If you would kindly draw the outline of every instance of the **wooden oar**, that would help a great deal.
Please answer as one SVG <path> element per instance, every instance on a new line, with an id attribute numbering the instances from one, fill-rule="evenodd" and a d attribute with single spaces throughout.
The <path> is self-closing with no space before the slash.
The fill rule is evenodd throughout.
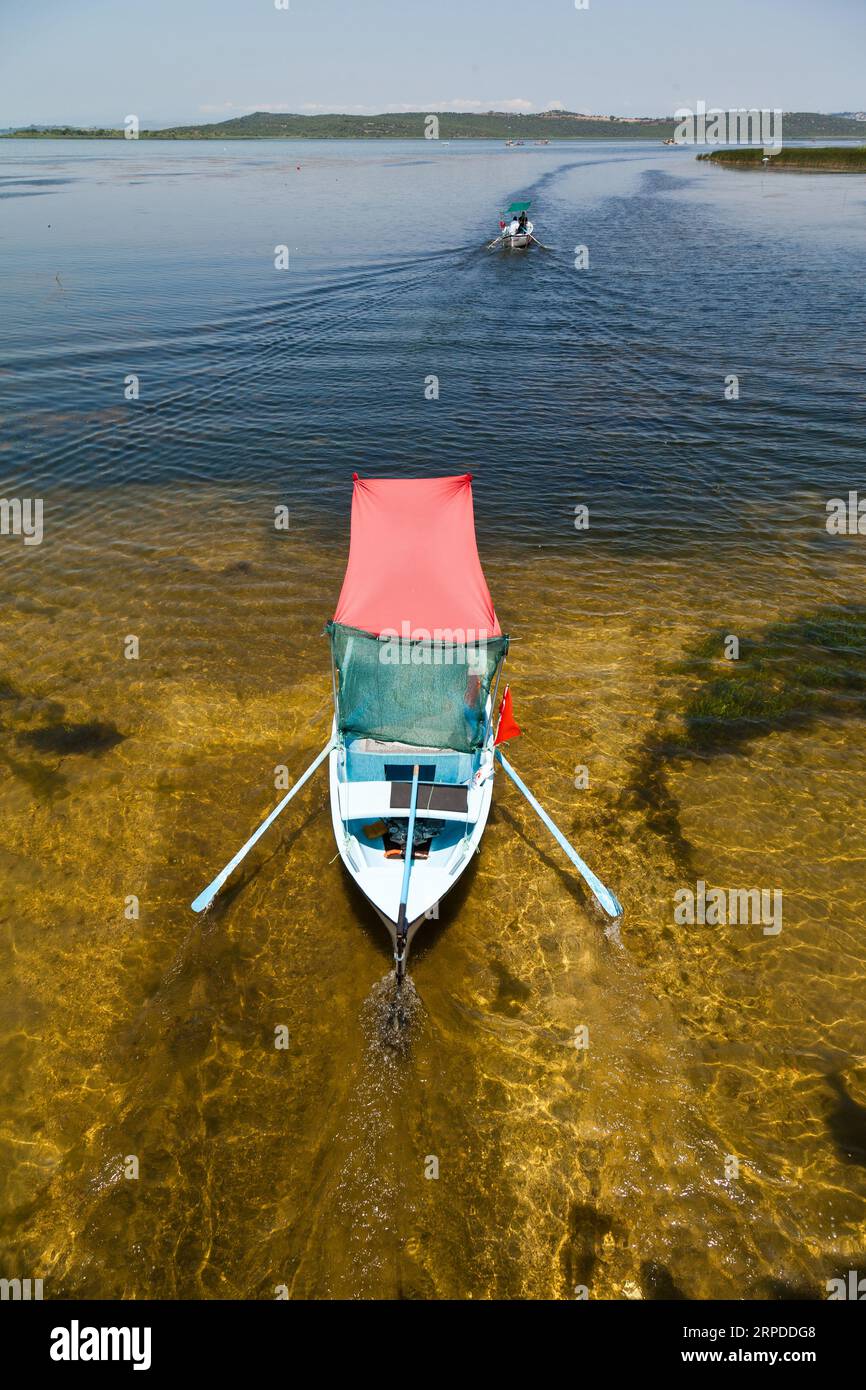
<path id="1" fill-rule="evenodd" d="M 396 940 L 395 959 L 397 982 L 401 984 L 405 971 L 405 942 L 407 931 L 406 920 L 408 896 L 412 862 L 414 834 L 418 795 L 420 766 L 416 764 L 413 768 L 413 776 L 403 874 L 396 932 Z"/>
<path id="2" fill-rule="evenodd" d="M 547 246 L 542 243 L 531 233 L 529 233 L 530 239 L 542 249 L 546 251 L 551 251 L 554 249 Z"/>
<path id="3" fill-rule="evenodd" d="M 572 862 L 606 913 L 612 918 L 620 918 L 623 910 L 615 895 L 601 882 L 585 863 L 531 793 L 505 758 L 500 749 L 496 749 L 496 756 L 504 769 Z"/>
<path id="4" fill-rule="evenodd" d="M 485 249 L 492 249 L 497 243 L 503 239 L 502 234 L 501 234 L 492 241 L 486 245 Z"/>
<path id="5" fill-rule="evenodd" d="M 198 897 L 191 903 L 192 911 L 202 912 L 210 903 L 231 874 L 291 800 L 317 769 L 333 749 L 335 741 L 332 737 L 313 762 L 306 770 L 283 799 L 267 817 L 244 845 Z"/>

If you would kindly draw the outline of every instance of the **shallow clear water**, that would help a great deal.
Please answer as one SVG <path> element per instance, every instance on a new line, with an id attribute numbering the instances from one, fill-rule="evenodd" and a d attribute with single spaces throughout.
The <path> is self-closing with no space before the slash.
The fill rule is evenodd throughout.
<path id="1" fill-rule="evenodd" d="M 862 336 L 866 184 L 857 176 L 737 174 L 696 163 L 688 151 L 597 143 L 517 150 L 467 143 L 110 144 L 0 141 L 0 252 L 5 270 L 0 345 L 0 496 L 44 498 L 43 544 L 0 536 L 0 923 L 5 986 L 0 997 L 0 1214 L 3 1275 L 45 1277 L 46 1295 L 270 1297 L 284 1283 L 295 1296 L 570 1297 L 581 1284 L 595 1297 L 821 1295 L 825 1278 L 863 1262 L 866 1213 L 866 1070 L 863 1057 L 866 618 L 863 537 L 827 535 L 825 501 L 865 486 Z M 335 863 L 324 777 L 310 784 L 203 919 L 187 905 L 276 800 L 275 767 L 300 773 L 327 736 L 330 681 L 322 626 L 333 610 L 346 558 L 351 474 L 473 472 L 481 556 L 511 650 L 519 770 L 626 908 L 614 937 L 510 786 L 498 784 L 481 856 L 412 953 L 413 1017 L 397 1040 L 388 1022 L 388 940 Z M 673 894 L 697 883 L 783 890 L 784 928 L 677 926 Z M 525 195 L 550 253 L 484 254 L 500 205 Z M 735 677 L 723 651 L 727 633 L 743 643 Z M 589 531 L 574 529 L 575 505 L 590 506 Z M 589 246 L 590 270 L 573 268 L 575 246 Z M 274 246 L 285 243 L 291 269 L 274 270 Z M 740 400 L 724 400 L 727 375 L 740 376 Z M 123 399 L 128 374 L 140 377 L 140 400 Z M 292 512 L 287 534 L 272 525 L 279 504 Z"/>

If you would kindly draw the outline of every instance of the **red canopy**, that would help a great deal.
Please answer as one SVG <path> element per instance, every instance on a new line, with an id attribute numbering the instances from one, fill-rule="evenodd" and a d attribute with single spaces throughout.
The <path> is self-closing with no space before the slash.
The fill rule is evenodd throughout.
<path id="1" fill-rule="evenodd" d="M 500 629 L 479 560 L 474 527 L 471 474 L 433 479 L 363 479 L 354 476 L 349 560 L 334 620 L 379 636 L 384 630 L 411 637 L 449 639 L 441 634 L 455 632 L 454 641 L 468 640 L 458 634 L 472 632 L 476 638 L 500 636 Z"/>

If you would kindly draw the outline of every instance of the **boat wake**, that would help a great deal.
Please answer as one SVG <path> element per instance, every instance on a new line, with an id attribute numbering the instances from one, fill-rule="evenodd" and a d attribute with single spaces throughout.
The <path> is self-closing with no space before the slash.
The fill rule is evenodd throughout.
<path id="1" fill-rule="evenodd" d="M 369 1045 L 383 1049 L 393 1056 L 406 1056 L 410 1050 L 413 1038 L 417 1036 L 423 1025 L 424 1007 L 411 977 L 406 976 L 399 987 L 392 971 L 373 987 L 362 1008 L 362 1023 Z"/>

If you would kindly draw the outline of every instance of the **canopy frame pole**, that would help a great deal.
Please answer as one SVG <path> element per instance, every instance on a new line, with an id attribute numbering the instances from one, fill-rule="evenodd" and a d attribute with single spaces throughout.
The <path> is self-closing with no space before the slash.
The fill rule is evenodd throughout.
<path id="1" fill-rule="evenodd" d="M 259 826 L 254 833 L 212 881 L 192 903 L 191 907 L 193 911 L 200 912 L 207 908 L 231 874 L 292 799 L 318 768 L 336 745 L 333 735 L 315 759 L 294 784 L 287 794 Z"/>
<path id="2" fill-rule="evenodd" d="M 331 670 L 332 689 L 334 708 L 334 746 L 341 749 L 344 764 L 345 762 L 345 752 L 342 735 L 340 731 L 340 721 L 336 663 L 334 651 L 333 635 L 329 630 L 329 639 Z M 348 842 L 349 837 L 348 830 L 348 822 L 341 814 L 341 822 L 343 829 L 344 841 Z"/>
<path id="3" fill-rule="evenodd" d="M 490 710 L 485 723 L 484 734 L 482 742 L 482 747 L 486 745 L 492 723 L 501 676 L 507 656 L 507 648 L 500 659 L 497 667 L 496 678 L 490 705 Z"/>
<path id="4" fill-rule="evenodd" d="M 621 917 L 623 910 L 617 898 L 597 877 L 589 868 L 525 785 L 499 749 L 496 749 L 496 756 L 506 772 L 569 858 L 605 912 L 613 919 Z"/>
<path id="5" fill-rule="evenodd" d="M 406 920 L 414 841 L 414 833 L 419 786 L 420 765 L 416 763 L 413 767 L 413 773 L 404 865 L 396 930 L 395 957 L 395 967 L 398 986 L 402 983 L 405 974 L 406 940 L 408 930 Z"/>
<path id="6" fill-rule="evenodd" d="M 335 722 L 339 731 L 339 717 L 338 696 L 336 670 L 336 665 L 334 651 L 333 637 L 329 634 L 332 688 Z"/>

